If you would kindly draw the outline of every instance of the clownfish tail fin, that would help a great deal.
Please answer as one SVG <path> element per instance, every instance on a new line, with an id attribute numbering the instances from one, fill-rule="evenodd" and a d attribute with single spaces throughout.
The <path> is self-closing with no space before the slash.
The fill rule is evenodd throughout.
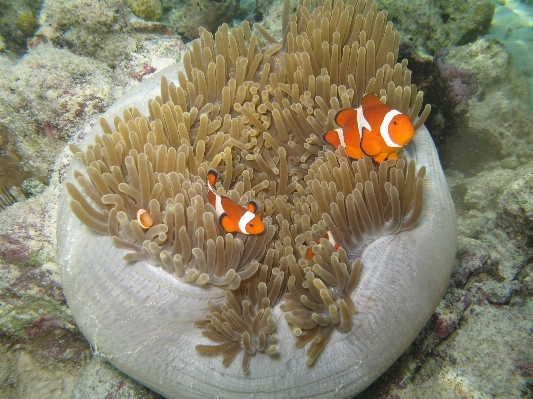
<path id="1" fill-rule="evenodd" d="M 323 141 L 334 146 L 336 150 L 340 145 L 341 141 L 339 136 L 339 132 L 335 130 L 330 130 L 323 134 L 322 139 L 323 137 Z"/>
<path id="2" fill-rule="evenodd" d="M 207 184 L 209 188 L 214 190 L 214 186 L 216 181 L 218 177 L 218 173 L 215 170 L 211 169 L 210 169 L 207 174 Z"/>
<path id="3" fill-rule="evenodd" d="M 222 213 L 219 218 L 219 222 L 222 226 L 223 223 L 223 220 L 229 216 L 225 213 Z"/>

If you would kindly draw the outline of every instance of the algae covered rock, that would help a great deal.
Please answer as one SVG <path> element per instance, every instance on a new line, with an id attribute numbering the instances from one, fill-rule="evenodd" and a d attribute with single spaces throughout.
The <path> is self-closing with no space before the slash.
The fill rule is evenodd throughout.
<path id="1" fill-rule="evenodd" d="M 444 24 L 444 28 L 451 45 L 462 45 L 473 41 L 483 34 L 488 32 L 495 10 L 494 3 L 490 0 L 466 0 L 454 1 L 442 1 L 439 6 L 441 18 Z"/>
<path id="2" fill-rule="evenodd" d="M 15 26 L 24 36 L 28 37 L 32 36 L 38 27 L 38 22 L 34 14 L 28 11 L 24 11 L 18 15 L 14 22 Z"/>
<path id="3" fill-rule="evenodd" d="M 56 49 L 45 45 L 41 45 L 27 54 L 16 63 L 6 65 L 2 70 L 6 72 L 0 75 L 0 118 L 7 133 L 9 141 L 15 143 L 15 151 L 24 161 L 26 167 L 33 172 L 35 176 L 44 181 L 48 179 L 55 158 L 59 153 L 65 142 L 77 129 L 79 125 L 95 114 L 102 112 L 110 105 L 121 92 L 114 91 L 114 74 L 104 63 L 84 57 L 78 56 L 65 49 Z"/>
<path id="4" fill-rule="evenodd" d="M 442 47 L 446 47 L 465 44 L 474 41 L 481 35 L 487 33 L 495 11 L 494 3 L 490 0 L 437 0 L 433 1 L 425 0 L 402 1 L 388 0 L 379 0 L 377 4 L 389 12 L 389 17 L 400 32 L 403 38 L 412 42 L 420 53 L 434 54 Z"/>
<path id="5" fill-rule="evenodd" d="M 132 12 L 138 17 L 144 19 L 152 21 L 157 21 L 161 18 L 162 12 L 162 6 L 160 0 L 124 0 L 124 4 L 129 7 Z"/>
<path id="6" fill-rule="evenodd" d="M 39 25 L 38 20 L 38 16 L 41 8 L 42 0 L 24 0 L 12 1 L 0 0 L 0 35 L 3 39 L 0 39 L 0 51 L 6 49 L 19 56 L 23 54 L 27 47 L 27 40 L 32 37 Z"/>
<path id="7" fill-rule="evenodd" d="M 131 15 L 121 0 L 102 0 L 97 2 L 90 0 L 65 0 L 60 2 L 52 0 L 45 0 L 40 16 L 41 27 L 38 32 L 46 41 L 50 41 L 55 47 L 64 47 L 78 55 L 93 57 L 107 64 L 112 67 L 125 58 L 135 49 L 136 41 L 128 32 L 128 19 Z"/>
<path id="8" fill-rule="evenodd" d="M 198 28 L 201 26 L 209 31 L 214 32 L 218 27 L 224 23 L 231 24 L 232 20 L 239 14 L 241 8 L 241 4 L 240 0 L 209 0 L 187 1 L 173 1 L 167 1 L 169 10 L 163 17 L 162 21 L 172 28 L 176 32 L 189 39 L 193 39 L 198 37 Z"/>

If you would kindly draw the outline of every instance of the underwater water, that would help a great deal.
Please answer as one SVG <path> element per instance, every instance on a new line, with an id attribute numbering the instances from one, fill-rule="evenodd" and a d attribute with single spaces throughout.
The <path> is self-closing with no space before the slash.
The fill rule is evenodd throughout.
<path id="1" fill-rule="evenodd" d="M 61 155 L 70 140 L 82 138 L 104 111 L 152 75 L 180 61 L 201 26 L 213 32 L 223 23 L 237 28 L 243 20 L 260 24 L 278 41 L 282 40 L 283 1 L 225 1 L 158 0 L 154 1 L 84 0 L 0 0 L 0 398 L 160 398 L 159 394 L 136 382 L 104 360 L 78 329 L 63 292 L 57 258 L 57 192 L 65 165 Z M 377 0 L 377 10 L 386 9 L 402 39 L 399 58 L 406 58 L 415 84 L 433 110 L 425 123 L 435 142 L 455 207 L 458 228 L 457 251 L 447 291 L 423 330 L 400 358 L 356 398 L 533 398 L 533 2 L 524 0 L 399 1 Z M 292 11 L 299 3 L 292 1 Z"/>

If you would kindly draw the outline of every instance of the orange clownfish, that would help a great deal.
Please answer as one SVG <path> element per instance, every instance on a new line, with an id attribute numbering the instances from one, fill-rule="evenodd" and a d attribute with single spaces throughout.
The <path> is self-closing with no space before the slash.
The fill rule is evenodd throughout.
<path id="1" fill-rule="evenodd" d="M 253 201 L 249 202 L 245 209 L 227 197 L 218 195 L 213 188 L 219 174 L 213 170 L 209 170 L 207 177 L 207 194 L 209 202 L 214 208 L 220 224 L 226 232 L 233 233 L 251 234 L 254 235 L 261 233 L 266 229 L 259 215 L 255 214 L 258 208 L 257 204 Z"/>
<path id="2" fill-rule="evenodd" d="M 322 238 L 327 239 L 335 249 L 339 249 L 340 246 L 336 242 L 333 237 L 329 231 L 327 231 L 324 235 L 318 238 L 317 243 L 319 245 Z M 307 260 L 311 260 L 315 255 L 315 254 L 312 249 L 311 245 L 307 250 L 305 258 Z"/>
<path id="3" fill-rule="evenodd" d="M 361 106 L 356 109 L 344 109 L 337 113 L 335 121 L 340 128 L 326 132 L 323 137 L 324 141 L 333 145 L 336 149 L 341 145 L 345 146 L 347 154 L 350 158 L 359 159 L 366 155 L 370 156 L 377 162 L 381 162 L 387 159 L 398 159 L 396 151 L 406 145 L 414 137 L 414 128 L 408 116 L 393 108 L 382 103 L 375 94 L 366 94 L 361 101 Z"/>

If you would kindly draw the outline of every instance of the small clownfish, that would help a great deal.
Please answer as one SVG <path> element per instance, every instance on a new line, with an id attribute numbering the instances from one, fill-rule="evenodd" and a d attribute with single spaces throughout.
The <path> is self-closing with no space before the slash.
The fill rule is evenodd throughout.
<path id="1" fill-rule="evenodd" d="M 327 239 L 336 250 L 340 247 L 336 242 L 333 237 L 329 231 L 327 231 L 324 235 L 318 238 L 317 243 L 319 245 L 320 245 L 320 241 L 322 238 Z M 307 250 L 305 258 L 307 260 L 311 260 L 315 255 L 315 254 L 312 249 L 311 245 Z"/>
<path id="2" fill-rule="evenodd" d="M 153 218 L 152 218 L 150 213 L 147 211 L 143 209 L 139 209 L 137 213 L 137 219 L 141 226 L 141 228 L 146 230 L 152 227 L 154 223 Z"/>
<path id="3" fill-rule="evenodd" d="M 396 151 L 406 145 L 414 137 L 414 128 L 408 116 L 393 108 L 382 103 L 375 94 L 366 94 L 361 101 L 361 106 L 356 109 L 344 109 L 337 113 L 335 121 L 340 128 L 326 132 L 323 137 L 324 141 L 332 145 L 337 149 L 341 144 L 345 146 L 347 154 L 350 158 L 359 159 L 366 155 L 371 156 L 378 164 L 386 159 L 398 159 Z"/>
<path id="4" fill-rule="evenodd" d="M 253 201 L 249 202 L 246 208 L 242 207 L 227 197 L 218 195 L 213 188 L 219 174 L 213 170 L 209 170 L 207 177 L 207 194 L 209 202 L 214 208 L 220 224 L 226 232 L 233 233 L 239 233 L 255 235 L 263 232 L 265 227 L 259 215 L 256 215 L 258 208 L 257 204 Z"/>

